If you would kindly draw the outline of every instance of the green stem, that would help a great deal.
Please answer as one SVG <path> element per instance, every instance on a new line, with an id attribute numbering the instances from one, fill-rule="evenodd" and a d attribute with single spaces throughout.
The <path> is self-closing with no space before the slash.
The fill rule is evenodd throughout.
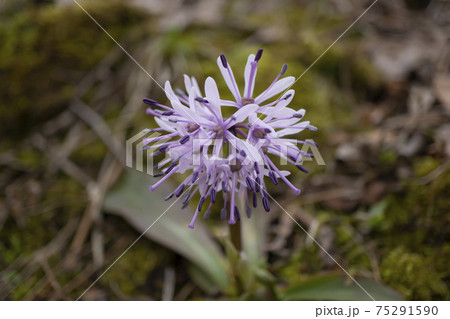
<path id="1" fill-rule="evenodd" d="M 234 224 L 230 224 L 229 226 L 230 230 L 230 235 L 231 241 L 234 246 L 239 253 L 240 253 L 242 249 L 241 232 L 241 228 L 240 221 L 238 221 Z"/>
<path id="2" fill-rule="evenodd" d="M 240 258 L 240 254 L 242 250 L 241 231 L 241 226 L 239 221 L 235 221 L 237 222 L 235 224 L 231 224 L 229 225 L 230 233 L 230 238 L 233 245 L 238 253 L 238 259 Z M 237 265 L 236 263 L 236 265 L 232 265 L 232 270 L 233 276 L 235 280 L 236 288 L 237 295 L 240 296 L 244 292 L 244 288 L 240 277 L 239 276 L 237 268 L 236 270 Z"/>

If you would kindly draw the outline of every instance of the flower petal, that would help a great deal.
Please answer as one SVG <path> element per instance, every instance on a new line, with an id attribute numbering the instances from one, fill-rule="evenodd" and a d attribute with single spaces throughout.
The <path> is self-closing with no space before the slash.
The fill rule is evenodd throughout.
<path id="1" fill-rule="evenodd" d="M 295 82 L 295 78 L 291 76 L 287 77 L 277 81 L 274 85 L 267 90 L 265 91 L 261 94 L 255 99 L 255 103 L 260 104 L 264 101 L 272 97 L 277 94 L 278 94 L 287 89 Z"/>
<path id="2" fill-rule="evenodd" d="M 238 150 L 244 150 L 247 156 L 246 159 L 250 160 L 252 162 L 256 162 L 262 164 L 262 158 L 257 148 L 248 142 L 237 138 L 233 135 L 227 131 L 226 134 L 227 139 L 232 146 Z M 242 163 L 245 164 L 253 165 L 252 163 Z"/>
<path id="3" fill-rule="evenodd" d="M 279 131 L 277 131 L 277 136 L 280 137 L 284 136 L 289 135 L 297 134 L 307 128 L 307 127 L 310 123 L 309 121 L 306 121 L 302 122 L 297 124 L 297 125 L 290 128 L 286 128 Z"/>
<path id="4" fill-rule="evenodd" d="M 236 82 L 230 65 L 228 63 L 228 65 L 226 69 L 223 65 L 220 57 L 218 57 L 217 62 L 218 66 L 225 81 L 229 89 L 238 103 L 240 102 L 241 98 L 241 96 L 238 90 Z"/>
<path id="5" fill-rule="evenodd" d="M 283 128 L 287 126 L 291 126 L 297 123 L 300 119 L 296 118 L 290 118 L 292 119 L 279 120 L 275 122 L 271 123 L 270 122 L 271 127 L 275 129 L 278 128 Z"/>
<path id="6" fill-rule="evenodd" d="M 222 116 L 220 104 L 220 98 L 217 86 L 215 82 L 212 77 L 208 77 L 205 82 L 205 94 L 211 108 L 214 113 L 220 118 L 222 118 Z"/>
<path id="7" fill-rule="evenodd" d="M 154 118 L 157 124 L 163 129 L 168 132 L 173 132 L 177 131 L 175 126 L 173 124 L 175 123 L 170 123 L 165 119 L 160 118 L 155 116 Z"/>
<path id="8" fill-rule="evenodd" d="M 202 105 L 200 105 L 200 102 L 196 101 L 197 96 L 198 97 L 196 88 L 192 86 L 189 92 L 189 101 L 190 109 L 202 120 L 207 122 L 211 125 L 215 123 L 211 121 L 208 121 L 208 119 L 212 120 L 213 115 L 210 110 L 205 107 Z"/>
<path id="9" fill-rule="evenodd" d="M 255 73 L 253 76 L 251 83 L 250 82 L 250 77 L 252 66 L 251 67 L 252 63 L 253 62 L 257 63 L 254 60 L 255 56 L 254 54 L 250 54 L 247 61 L 244 73 L 245 86 L 243 94 L 243 96 L 247 96 L 247 92 L 249 87 L 249 84 L 251 85 L 250 90 L 250 97 L 251 97 L 253 93 L 256 75 L 256 71 L 255 69 Z"/>
<path id="10" fill-rule="evenodd" d="M 268 107 L 262 108 L 262 109 L 261 113 L 265 115 L 264 121 L 266 122 L 274 118 L 279 118 L 291 116 L 295 113 L 292 109 L 285 107 L 289 105 L 293 98 L 295 94 L 295 90 L 288 90 L 285 95 L 290 97 L 286 98 L 288 99 L 283 99 L 279 102 L 273 107 Z"/>
<path id="11" fill-rule="evenodd" d="M 183 77 L 184 77 L 184 81 L 186 92 L 190 92 L 192 87 L 192 82 L 188 75 L 184 74 Z"/>
<path id="12" fill-rule="evenodd" d="M 249 115 L 249 124 L 251 127 L 266 128 L 271 129 L 269 130 L 273 131 L 273 127 L 260 119 L 259 119 L 257 114 L 255 113 L 253 113 Z"/>
<path id="13" fill-rule="evenodd" d="M 284 176 L 288 176 L 292 173 L 290 171 L 282 170 L 280 170 L 281 175 Z M 268 176 L 270 171 L 268 169 L 264 168 L 263 168 L 261 172 L 263 175 Z"/>
<path id="14" fill-rule="evenodd" d="M 177 113 L 184 117 L 188 120 L 193 120 L 191 121 L 197 122 L 195 119 L 195 113 L 193 112 L 188 108 L 181 103 L 179 99 L 173 91 L 169 81 L 166 81 L 165 86 L 165 90 L 167 98 L 170 100 L 172 106 L 176 113 Z"/>
<path id="15" fill-rule="evenodd" d="M 197 93 L 199 97 L 202 97 L 202 94 L 199 86 L 197 80 L 193 77 L 191 77 L 191 82 L 193 87 L 195 88 Z"/>
<path id="16" fill-rule="evenodd" d="M 255 113 L 255 111 L 260 107 L 256 104 L 248 104 L 237 110 L 232 116 L 232 120 L 228 123 L 226 128 L 228 128 L 232 126 L 245 120 L 250 114 Z"/>
<path id="17" fill-rule="evenodd" d="M 187 93 L 191 92 L 192 88 L 196 89 L 195 90 L 195 97 L 203 97 L 201 93 L 200 89 L 196 80 L 194 77 L 188 78 L 190 77 L 185 74 L 184 77 L 185 88 Z"/>

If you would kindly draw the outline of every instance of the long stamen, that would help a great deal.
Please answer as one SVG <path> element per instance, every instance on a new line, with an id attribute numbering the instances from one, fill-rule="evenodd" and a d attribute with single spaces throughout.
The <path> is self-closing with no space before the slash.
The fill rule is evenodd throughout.
<path id="1" fill-rule="evenodd" d="M 173 109 L 165 105 L 161 104 L 156 101 L 149 99 L 145 98 L 144 100 L 143 98 L 143 102 L 148 105 L 155 107 L 158 107 L 163 108 L 170 111 L 173 111 Z"/>
<path id="2" fill-rule="evenodd" d="M 196 210 L 192 219 L 191 222 L 188 227 L 192 229 L 194 229 L 194 225 L 199 213 L 199 210 Z"/>
<path id="3" fill-rule="evenodd" d="M 153 185 L 149 187 L 151 191 L 153 191 L 159 186 L 172 175 L 178 170 L 178 167 L 174 167 L 162 178 L 156 183 Z"/>
<path id="4" fill-rule="evenodd" d="M 268 162 L 270 166 L 274 169 L 283 181 L 298 195 L 300 194 L 301 190 L 297 188 L 283 175 L 272 161 L 266 156 L 265 157 L 266 161 Z"/>
<path id="5" fill-rule="evenodd" d="M 159 136 L 154 138 L 144 138 L 143 141 L 144 144 L 147 144 L 162 140 L 171 138 L 179 135 L 178 134 L 177 132 L 169 134 Z"/>

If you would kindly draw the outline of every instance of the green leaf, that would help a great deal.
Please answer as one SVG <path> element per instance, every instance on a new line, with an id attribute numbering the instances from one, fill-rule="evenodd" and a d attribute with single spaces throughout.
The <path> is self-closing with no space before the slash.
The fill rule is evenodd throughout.
<path id="1" fill-rule="evenodd" d="M 299 284 L 289 287 L 284 293 L 284 300 L 328 300 L 351 301 L 359 301 L 372 300 L 358 285 L 347 276 L 339 274 L 327 274 L 310 278 Z M 355 278 L 360 285 L 376 300 L 402 300 L 401 295 L 392 289 L 371 279 L 365 278 Z"/>
<path id="2" fill-rule="evenodd" d="M 258 209 L 252 208 L 252 215 L 250 219 L 244 217 L 241 223 L 242 227 L 243 245 L 243 250 L 248 261 L 254 268 L 264 266 L 267 262 L 266 254 L 264 250 L 266 244 L 268 217 L 267 213 L 259 207 Z M 243 204 L 240 211 L 245 212 L 246 207 Z M 243 199 L 240 203 L 244 203 Z"/>
<path id="3" fill-rule="evenodd" d="M 174 199 L 166 203 L 163 199 L 173 190 L 164 184 L 159 187 L 156 192 L 150 192 L 149 187 L 152 182 L 153 177 L 137 171 L 127 170 L 122 179 L 115 188 L 108 193 L 104 202 L 104 208 L 109 212 L 121 216 L 141 233 L 145 231 L 150 225 L 154 224 L 144 235 L 150 239 L 175 251 L 196 265 L 217 285 L 224 291 L 228 286 L 227 266 L 225 259 L 218 246 L 214 241 L 200 219 L 196 221 L 195 229 L 187 228 L 193 214 L 188 210 L 180 210 L 181 201 L 174 203 Z M 166 210 L 168 211 L 157 221 L 156 221 Z"/>

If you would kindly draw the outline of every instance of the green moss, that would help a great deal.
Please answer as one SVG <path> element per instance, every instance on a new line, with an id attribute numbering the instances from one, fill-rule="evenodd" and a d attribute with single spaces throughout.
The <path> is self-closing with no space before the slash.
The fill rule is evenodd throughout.
<path id="1" fill-rule="evenodd" d="M 408 299 L 427 300 L 425 299 L 442 300 L 448 299 L 450 292 L 449 286 L 450 278 L 448 232 L 450 225 L 450 204 L 448 200 L 448 189 L 450 189 L 450 173 L 446 172 L 427 185 L 421 185 L 419 181 L 411 181 L 406 184 L 404 192 L 392 194 L 388 197 L 386 210 L 384 214 L 384 230 L 376 235 L 384 251 L 381 263 L 381 272 L 386 282 L 404 292 Z M 428 174 L 436 165 L 436 160 L 424 158 L 416 168 L 417 175 Z"/>
<path id="2" fill-rule="evenodd" d="M 397 153 L 391 150 L 382 150 L 378 155 L 380 163 L 384 165 L 390 165 L 395 164 L 398 158 L 398 157 Z"/>
<path id="3" fill-rule="evenodd" d="M 300 251 L 294 252 L 288 262 L 277 269 L 276 274 L 281 277 L 283 281 L 290 283 L 294 283 L 299 282 L 305 278 L 306 276 L 315 274 L 319 272 L 324 269 L 324 264 L 320 258 L 319 249 L 316 245 L 309 245 L 302 248 Z"/>
<path id="4" fill-rule="evenodd" d="M 99 162 L 103 159 L 107 151 L 107 147 L 100 141 L 99 141 L 85 145 L 76 151 L 72 155 L 72 159 L 76 162 L 82 162 L 86 167 L 93 164 L 93 165 L 97 166 Z"/>
<path id="5" fill-rule="evenodd" d="M 389 253 L 383 260 L 381 264 L 381 276 L 384 281 L 398 290 L 409 300 L 435 300 L 435 298 L 448 300 L 450 295 L 447 283 L 443 280 L 444 274 L 440 273 L 443 269 L 437 269 L 434 261 L 436 258 L 448 261 L 449 255 L 449 245 L 444 248 L 448 253 L 437 256 L 434 256 L 423 253 L 411 253 L 406 249 L 399 247 Z"/>
<path id="6" fill-rule="evenodd" d="M 34 170 L 42 166 L 46 158 L 42 156 L 42 154 L 38 151 L 30 149 L 24 149 L 22 152 L 18 153 L 17 160 L 18 164 L 23 166 L 30 170 Z"/>
<path id="7" fill-rule="evenodd" d="M 422 177 L 429 174 L 430 173 L 434 170 L 440 165 L 440 161 L 436 158 L 429 156 L 425 157 L 420 159 L 421 160 L 416 160 L 414 163 L 414 172 L 416 176 Z"/>
<path id="8" fill-rule="evenodd" d="M 2 20 L 0 24 L 0 40 L 2 47 L 0 54 L 0 72 L 2 76 L 0 86 L 9 88 L 0 92 L 0 120 L 3 124 L 0 129 L 1 135 L 8 135 L 11 143 L 22 138 L 37 124 L 61 111 L 67 101 L 72 97 L 74 85 L 112 49 L 115 45 L 90 19 L 87 15 L 76 6 L 59 7 L 45 6 L 36 8 L 32 7 Z M 116 1 L 96 1 L 85 4 L 86 8 L 116 39 L 121 40 L 124 34 L 130 34 L 132 28 L 140 22 L 143 14 Z"/>
<path id="9" fill-rule="evenodd" d="M 150 289 L 156 288 L 154 292 L 159 292 L 162 290 L 163 278 L 159 276 L 151 276 L 151 273 L 158 267 L 162 267 L 172 257 L 168 252 L 157 247 L 157 245 L 144 241 L 140 241 L 133 246 L 101 279 L 99 283 L 107 286 L 112 283 L 116 283 L 122 293 L 128 296 L 144 292 L 146 284 L 148 284 Z M 151 282 L 147 283 L 148 278 L 154 278 Z M 160 299 L 162 297 L 158 295 L 154 298 Z M 161 271 L 161 275 L 164 273 Z"/>

